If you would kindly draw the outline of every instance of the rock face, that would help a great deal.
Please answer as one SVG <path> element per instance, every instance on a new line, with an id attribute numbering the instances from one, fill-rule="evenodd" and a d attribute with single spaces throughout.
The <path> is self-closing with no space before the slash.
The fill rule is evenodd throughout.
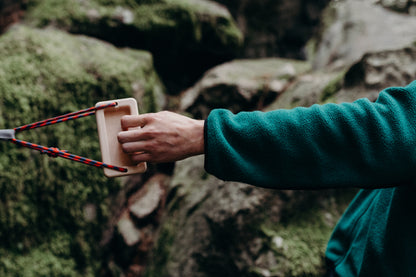
<path id="1" fill-rule="evenodd" d="M 36 26 L 52 25 L 76 33 L 85 34 L 109 41 L 117 45 L 149 50 L 154 54 L 155 64 L 171 92 L 178 92 L 178 89 L 191 85 L 207 69 L 217 64 L 235 57 L 242 43 L 242 36 L 227 9 L 215 2 L 204 0 L 182 0 L 131 1 L 126 0 L 118 1 L 85 1 L 69 0 L 64 2 L 53 0 L 38 1 L 28 12 L 27 21 Z"/>
<path id="2" fill-rule="evenodd" d="M 416 4 L 414 0 L 381 0 L 380 3 L 383 6 L 387 8 L 391 9 L 395 11 L 408 13 L 412 15 L 416 15 Z"/>
<path id="3" fill-rule="evenodd" d="M 167 209 L 147 274 L 147 276 L 265 276 L 320 276 L 323 270 L 321 257 L 335 220 L 339 215 L 342 205 L 331 203 L 329 194 L 282 191 L 262 189 L 239 183 L 223 182 L 203 172 L 203 157 L 196 157 L 177 163 L 174 176 L 171 182 L 167 205 Z M 296 210 L 302 212 L 304 217 L 294 219 L 291 214 Z M 295 255 L 298 262 L 292 264 Z"/>
<path id="4" fill-rule="evenodd" d="M 128 213 L 123 213 L 121 218 L 119 220 L 117 226 L 118 231 L 122 237 L 124 242 L 125 242 L 126 246 L 130 247 L 136 245 L 140 242 L 141 236 L 141 231 L 136 228 L 134 223 L 130 217 Z"/>
<path id="5" fill-rule="evenodd" d="M 261 109 L 269 104 L 288 87 L 290 83 L 294 81 L 295 77 L 305 72 L 310 69 L 309 64 L 301 61 L 289 60 L 274 58 L 269 59 L 249 60 L 237 60 L 217 66 L 206 73 L 202 79 L 184 93 L 181 98 L 181 109 L 186 111 L 198 118 L 206 118 L 211 110 L 215 108 L 227 108 L 234 112 L 245 111 L 257 109 Z"/>
<path id="6" fill-rule="evenodd" d="M 243 56 L 249 58 L 258 58 L 279 56 L 288 58 L 305 59 L 304 47 L 306 43 L 312 36 L 319 25 L 321 12 L 324 7 L 331 1 L 327 0 L 312 1 L 302 0 L 285 0 L 281 1 L 265 0 L 220 0 L 221 3 L 228 7 L 235 18 L 239 28 L 244 34 L 245 40 L 243 52 Z"/>
<path id="7" fill-rule="evenodd" d="M 416 74 L 416 69 L 414 61 L 416 60 L 416 45 L 410 45 L 410 46 L 395 50 L 378 51 L 365 54 L 361 59 L 351 66 L 344 70 L 334 71 L 330 72 L 324 71 L 317 71 L 309 72 L 300 76 L 271 104 L 265 108 L 266 111 L 284 108 L 293 108 L 299 106 L 310 106 L 316 103 L 322 103 L 333 102 L 338 103 L 347 102 L 351 102 L 360 98 L 369 98 L 372 102 L 376 100 L 380 91 L 385 88 L 392 86 L 404 86 L 415 80 Z"/>
<path id="8" fill-rule="evenodd" d="M 163 214 L 166 196 L 166 191 L 169 177 L 164 174 L 156 173 L 144 182 L 136 182 L 135 185 L 142 185 L 128 193 L 119 192 L 119 195 L 128 195 L 128 199 L 122 202 L 123 206 L 119 215 L 114 218 L 109 231 L 113 233 L 104 244 L 110 249 L 106 269 L 106 274 L 114 274 L 114 268 L 124 272 L 128 276 L 142 276 L 149 260 L 148 256 L 154 244 L 156 231 L 158 229 L 161 215 Z"/>
<path id="9" fill-rule="evenodd" d="M 120 180 L 105 179 L 102 170 L 58 158 L 52 159 L 37 152 L 2 141 L 0 145 L 0 186 L 2 193 L 0 204 L 0 256 L 0 276 L 52 276 L 95 276 L 100 266 L 99 244 L 102 232 L 110 215 L 110 196 L 119 189 Z M 93 106 L 99 101 L 133 96 L 137 93 L 135 87 L 143 87 L 142 95 L 150 102 L 139 101 L 145 111 L 151 111 L 157 94 L 162 86 L 154 70 L 150 53 L 144 51 L 120 50 L 109 44 L 82 36 L 75 36 L 56 30 L 39 30 L 16 25 L 0 37 L 0 128 L 12 128 L 54 116 Z M 21 133 L 18 138 L 48 146 L 61 148 L 80 155 L 101 160 L 95 118 L 88 117 Z"/>
<path id="10" fill-rule="evenodd" d="M 345 75 L 343 82 L 343 86 L 333 95 L 332 101 L 339 102 L 348 101 L 362 97 L 366 97 L 375 101 L 380 90 L 392 86 L 405 86 L 416 78 L 416 68 L 414 62 L 416 59 L 416 49 L 414 45 L 400 49 L 368 53 L 363 56 L 361 60 L 349 68 Z"/>
<path id="11" fill-rule="evenodd" d="M 144 195 L 137 196 L 136 200 L 134 196 L 130 198 L 131 205 L 129 207 L 131 214 L 135 217 L 140 220 L 145 219 L 151 215 L 159 206 L 162 200 L 164 192 L 159 182 L 151 182 L 148 186 L 147 190 Z"/>
<path id="12" fill-rule="evenodd" d="M 340 68 L 349 66 L 358 61 L 366 52 L 390 50 L 404 47 L 409 45 L 416 40 L 416 34 L 414 31 L 416 27 L 416 17 L 411 17 L 402 15 L 383 8 L 382 6 L 375 4 L 371 1 L 364 1 L 350 0 L 348 1 L 337 1 L 331 2 L 324 15 L 324 24 L 321 37 L 318 39 L 317 48 L 313 63 L 314 68 L 319 69 L 329 66 Z"/>
<path id="13" fill-rule="evenodd" d="M 381 90 L 393 84 L 397 86 L 404 86 L 413 81 L 416 74 L 416 66 L 414 62 L 416 58 L 416 45 L 402 48 L 402 49 L 368 53 L 358 62 L 354 66 L 350 68 L 346 75 L 347 87 L 350 87 L 360 85 L 365 89 L 370 89 Z"/>
<path id="14" fill-rule="evenodd" d="M 269 111 L 277 109 L 281 109 L 294 108 L 299 106 L 308 107 L 314 104 L 327 102 L 330 97 L 340 90 L 343 84 L 345 72 L 321 72 L 309 72 L 297 77 L 296 81 L 291 83 L 281 95 L 271 104 L 264 109 L 265 111 Z M 356 100 L 351 98 L 346 101 Z M 332 97 L 331 101 L 335 101 Z"/>

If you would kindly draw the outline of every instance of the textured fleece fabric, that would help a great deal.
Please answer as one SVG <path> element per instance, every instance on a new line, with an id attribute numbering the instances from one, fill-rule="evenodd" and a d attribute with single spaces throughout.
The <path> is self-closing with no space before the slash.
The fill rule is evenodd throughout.
<path id="1" fill-rule="evenodd" d="M 243 112 L 236 114 L 220 109 L 211 112 L 205 123 L 205 170 L 223 180 L 240 181 L 258 186 L 279 189 L 312 189 L 357 187 L 361 189 L 338 223 L 328 244 L 326 255 L 340 276 L 416 276 L 416 187 L 416 80 L 407 86 L 384 89 L 375 103 L 363 98 L 352 103 L 317 105 L 306 108 L 301 107 L 289 110 L 279 110 L 268 112 Z"/>

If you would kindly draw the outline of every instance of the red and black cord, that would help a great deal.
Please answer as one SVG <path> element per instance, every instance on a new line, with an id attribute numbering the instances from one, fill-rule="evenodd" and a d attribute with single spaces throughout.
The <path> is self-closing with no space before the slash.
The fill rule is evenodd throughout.
<path id="1" fill-rule="evenodd" d="M 69 153 L 64 150 L 60 150 L 54 147 L 47 147 L 14 138 L 11 138 L 10 141 L 18 145 L 40 151 L 42 153 L 47 154 L 52 157 L 60 157 L 74 161 L 93 166 L 101 168 L 107 168 L 122 172 L 127 172 L 127 168 L 111 165 L 105 163 Z M 117 102 L 110 103 L 70 113 L 29 124 L 14 128 L 15 133 L 23 131 L 37 128 L 55 124 L 63 122 L 92 115 L 98 110 L 117 106 Z"/>

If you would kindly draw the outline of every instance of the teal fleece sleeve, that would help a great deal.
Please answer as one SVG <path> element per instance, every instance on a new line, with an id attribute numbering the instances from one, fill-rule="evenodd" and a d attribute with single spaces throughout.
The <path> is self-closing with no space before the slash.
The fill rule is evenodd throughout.
<path id="1" fill-rule="evenodd" d="M 367 99 L 361 99 L 351 103 L 316 105 L 306 108 L 301 107 L 289 110 L 279 110 L 268 112 L 243 112 L 236 114 L 220 109 L 212 110 L 205 123 L 205 170 L 223 180 L 239 181 L 259 186 L 286 189 L 305 189 L 351 187 L 372 188 L 398 185 L 415 178 L 416 168 L 416 80 L 406 87 L 389 88 L 382 91 L 376 102 L 371 102 Z"/>

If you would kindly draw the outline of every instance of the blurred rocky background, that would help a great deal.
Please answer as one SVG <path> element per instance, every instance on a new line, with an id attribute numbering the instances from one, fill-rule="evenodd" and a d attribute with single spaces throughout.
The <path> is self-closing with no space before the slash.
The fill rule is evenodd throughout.
<path id="1" fill-rule="evenodd" d="M 141 113 L 167 109 L 204 119 L 213 108 L 226 108 L 236 112 L 244 110 L 268 110 L 354 100 L 363 96 L 375 101 L 380 90 L 389 86 L 403 86 L 416 78 L 416 2 L 412 0 L 318 0 L 245 0 L 241 1 L 175 0 L 0 0 L 0 128 L 12 128 L 49 117 L 93 106 L 98 101 L 135 96 Z M 332 230 L 356 190 L 288 191 L 261 189 L 246 184 L 220 181 L 204 172 L 203 157 L 194 157 L 172 164 L 151 165 L 145 174 L 113 179 L 105 178 L 101 170 L 59 159 L 54 159 L 1 141 L 0 150 L 0 276 L 188 276 L 203 277 L 218 276 L 267 277 L 296 276 L 321 276 L 324 269 L 324 251 Z M 101 159 L 95 118 L 86 118 L 22 133 L 22 138 L 48 146 L 56 146 L 84 156 Z"/>

